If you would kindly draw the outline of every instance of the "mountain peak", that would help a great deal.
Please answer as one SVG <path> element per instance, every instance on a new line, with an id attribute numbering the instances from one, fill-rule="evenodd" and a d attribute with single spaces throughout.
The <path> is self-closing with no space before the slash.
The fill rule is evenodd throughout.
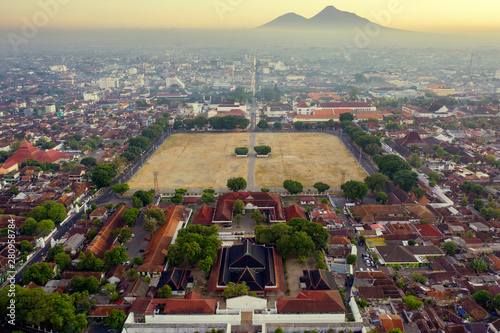
<path id="1" fill-rule="evenodd" d="M 285 29 L 298 30 L 308 30 L 306 29 L 320 30 L 351 29 L 355 27 L 364 27 L 369 21 L 353 13 L 340 10 L 330 4 L 317 14 L 314 16 L 308 19 L 295 13 L 289 13 L 281 16 L 270 22 L 260 27 L 262 28 Z"/>

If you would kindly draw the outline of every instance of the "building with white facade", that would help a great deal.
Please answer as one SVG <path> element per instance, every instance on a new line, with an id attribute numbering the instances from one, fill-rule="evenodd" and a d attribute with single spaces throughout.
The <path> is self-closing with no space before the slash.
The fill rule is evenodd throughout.
<path id="1" fill-rule="evenodd" d="M 176 77 L 170 77 L 166 79 L 166 88 L 168 89 L 174 86 L 178 86 L 179 88 L 184 89 L 185 88 L 185 84 L 179 79 Z"/>

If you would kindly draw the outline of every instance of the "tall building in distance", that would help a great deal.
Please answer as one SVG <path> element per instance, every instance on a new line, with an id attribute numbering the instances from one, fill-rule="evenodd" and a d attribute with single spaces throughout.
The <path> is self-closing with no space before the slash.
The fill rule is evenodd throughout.
<path id="1" fill-rule="evenodd" d="M 120 84 L 119 79 L 117 78 L 113 78 L 105 77 L 107 78 L 102 78 L 96 81 L 93 81 L 92 83 L 93 85 L 98 87 L 101 89 L 119 88 Z"/>

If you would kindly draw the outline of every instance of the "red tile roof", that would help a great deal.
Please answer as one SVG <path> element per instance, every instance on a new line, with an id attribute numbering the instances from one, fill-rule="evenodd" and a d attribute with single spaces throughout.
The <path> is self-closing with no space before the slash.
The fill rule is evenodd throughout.
<path id="1" fill-rule="evenodd" d="M 305 290 L 298 295 L 297 298 L 278 298 L 278 313 L 345 313 L 345 308 L 338 290 L 319 291 Z"/>
<path id="2" fill-rule="evenodd" d="M 214 314 L 216 310 L 216 299 L 169 299 L 165 306 L 163 313 L 168 314 L 201 314 L 199 313 L 208 314 Z"/>
<path id="3" fill-rule="evenodd" d="M 401 317 L 399 315 L 395 314 L 391 314 L 389 315 L 378 315 L 379 318 L 383 327 L 384 327 L 385 331 L 388 332 L 398 328 L 404 333 L 404 329 Z"/>
<path id="4" fill-rule="evenodd" d="M 289 221 L 294 218 L 301 218 L 305 219 L 307 218 L 304 209 L 295 204 L 284 208 L 285 216 L 286 221 Z"/>
<path id="5" fill-rule="evenodd" d="M 44 162 L 49 162 L 54 163 L 62 159 L 70 159 L 74 156 L 52 149 L 47 151 L 43 151 L 39 148 L 31 146 L 33 145 L 27 141 L 23 141 L 20 146 L 18 150 L 10 157 L 4 163 L 9 163 L 13 161 L 19 164 L 23 162 L 28 159 L 32 159 L 36 160 L 41 163 Z"/>
<path id="6" fill-rule="evenodd" d="M 149 244 L 144 254 L 144 262 L 137 270 L 137 272 L 159 273 L 163 271 L 165 258 L 167 250 L 170 245 L 179 223 L 183 219 L 183 215 L 185 208 L 184 206 L 170 206 L 166 216 L 166 223 L 157 229 Z"/>
<path id="7" fill-rule="evenodd" d="M 232 211 L 234 202 L 238 199 L 242 200 L 246 205 L 250 203 L 251 204 L 258 207 L 272 207 L 274 210 L 274 215 L 269 218 L 274 221 L 285 221 L 284 213 L 280 196 L 276 194 L 267 192 L 232 192 L 221 196 L 219 196 L 213 220 L 218 221 L 230 222 L 232 219 Z"/>
<path id="8" fill-rule="evenodd" d="M 422 237 L 443 237 L 443 235 L 434 225 L 430 224 L 418 224 L 420 225 L 415 225 L 415 227 L 418 231 Z"/>
<path id="9" fill-rule="evenodd" d="M 114 240 L 111 234 L 112 231 L 118 228 L 122 228 L 125 224 L 125 220 L 122 215 L 126 208 L 126 205 L 121 205 L 115 212 L 106 222 L 100 231 L 97 235 L 92 241 L 89 246 L 83 253 L 87 254 L 92 251 L 96 257 L 102 259 L 106 251 L 111 249 L 113 240 Z"/>
<path id="10" fill-rule="evenodd" d="M 215 210 L 215 209 L 210 207 L 207 205 L 203 205 L 202 207 L 198 209 L 193 219 L 192 224 L 197 225 L 204 225 L 208 226 L 212 225 L 212 220 Z"/>

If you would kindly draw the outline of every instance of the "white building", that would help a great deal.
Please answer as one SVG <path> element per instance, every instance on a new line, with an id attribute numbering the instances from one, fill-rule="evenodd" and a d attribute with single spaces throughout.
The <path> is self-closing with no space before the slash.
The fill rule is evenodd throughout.
<path id="1" fill-rule="evenodd" d="M 50 66 L 50 70 L 53 72 L 63 72 L 67 71 L 67 67 L 63 65 L 58 65 L 54 66 Z"/>
<path id="2" fill-rule="evenodd" d="M 94 81 L 91 83 L 95 86 L 99 87 L 100 89 L 119 88 L 119 79 L 115 78 L 111 78 L 107 77 L 108 78 L 102 78 L 96 81 Z"/>
<path id="3" fill-rule="evenodd" d="M 49 105 L 45 107 L 46 114 L 47 113 L 55 113 L 56 111 L 56 106 L 54 105 Z"/>
<path id="4" fill-rule="evenodd" d="M 97 92 L 87 92 L 83 94 L 84 101 L 99 101 L 99 97 Z"/>
<path id="5" fill-rule="evenodd" d="M 138 70 L 135 68 L 134 67 L 127 69 L 126 73 L 127 72 L 130 75 L 134 75 L 138 73 Z"/>
<path id="6" fill-rule="evenodd" d="M 181 80 L 176 77 L 168 77 L 170 78 L 166 78 L 166 88 L 168 89 L 175 85 L 181 88 L 181 89 L 185 89 L 185 85 L 184 84 Z"/>

